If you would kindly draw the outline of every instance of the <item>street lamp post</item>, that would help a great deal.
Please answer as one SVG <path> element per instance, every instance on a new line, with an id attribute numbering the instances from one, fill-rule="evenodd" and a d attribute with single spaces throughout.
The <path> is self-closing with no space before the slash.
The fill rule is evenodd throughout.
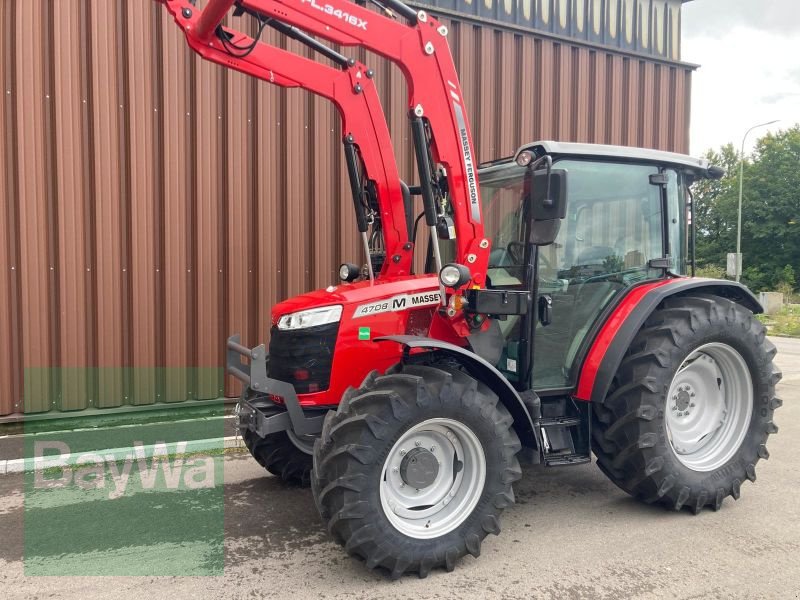
<path id="1" fill-rule="evenodd" d="M 737 238 L 735 262 L 736 282 L 740 281 L 742 267 L 741 250 L 742 207 L 743 187 L 743 177 L 744 155 L 745 141 L 750 132 L 758 128 L 778 123 L 778 119 L 772 121 L 755 125 L 746 131 L 742 140 L 740 160 L 739 189 L 737 227 Z"/>

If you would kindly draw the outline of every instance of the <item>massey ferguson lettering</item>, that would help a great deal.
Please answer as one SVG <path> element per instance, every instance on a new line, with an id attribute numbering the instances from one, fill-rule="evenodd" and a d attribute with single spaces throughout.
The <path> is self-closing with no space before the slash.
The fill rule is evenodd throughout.
<path id="1" fill-rule="evenodd" d="M 439 291 L 430 291 L 410 295 L 406 294 L 399 295 L 388 299 L 361 305 L 356 309 L 353 318 L 365 317 L 370 315 L 388 312 L 395 312 L 419 307 L 435 305 L 441 303 L 441 296 Z"/>
<path id="2" fill-rule="evenodd" d="M 328 15 L 330 15 L 342 20 L 355 27 L 366 31 L 368 22 L 351 14 L 326 3 L 320 4 L 315 0 L 301 0 L 302 4 L 308 4 L 312 7 Z"/>
<path id="3" fill-rule="evenodd" d="M 453 102 L 460 136 L 465 167 L 465 175 L 468 183 L 472 220 L 476 223 L 481 223 L 481 218 L 474 163 L 466 123 L 462 108 L 459 103 Z"/>

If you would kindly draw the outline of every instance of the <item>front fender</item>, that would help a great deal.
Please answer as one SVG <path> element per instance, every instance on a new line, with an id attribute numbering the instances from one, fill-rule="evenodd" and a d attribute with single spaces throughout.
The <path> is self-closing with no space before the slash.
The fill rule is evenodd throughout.
<path id="1" fill-rule="evenodd" d="M 491 364 L 470 350 L 436 339 L 418 336 L 399 335 L 376 338 L 375 342 L 397 342 L 407 349 L 425 349 L 444 354 L 454 359 L 464 366 L 474 377 L 485 384 L 497 394 L 500 400 L 514 418 L 514 427 L 523 445 L 529 447 L 539 447 L 536 440 L 534 424 L 529 411 L 517 391 L 507 379 Z"/>

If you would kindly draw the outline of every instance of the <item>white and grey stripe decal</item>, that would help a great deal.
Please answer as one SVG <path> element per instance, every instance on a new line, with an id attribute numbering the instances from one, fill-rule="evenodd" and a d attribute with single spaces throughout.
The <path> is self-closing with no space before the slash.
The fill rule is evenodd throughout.
<path id="1" fill-rule="evenodd" d="M 481 223 L 481 215 L 477 183 L 477 177 L 465 119 L 462 106 L 455 102 L 453 103 L 460 135 L 465 168 L 465 176 L 467 180 L 472 221 L 475 223 Z"/>

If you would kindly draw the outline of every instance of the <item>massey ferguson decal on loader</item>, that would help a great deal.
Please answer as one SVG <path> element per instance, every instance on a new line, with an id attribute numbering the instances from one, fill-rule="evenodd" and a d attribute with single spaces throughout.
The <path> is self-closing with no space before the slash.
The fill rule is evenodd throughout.
<path id="1" fill-rule="evenodd" d="M 500 532 L 500 515 L 514 503 L 513 483 L 521 477 L 519 450 L 549 468 L 589 463 L 593 453 L 600 469 L 628 495 L 674 510 L 718 509 L 726 497 L 738 498 L 746 481 L 755 481 L 757 462 L 768 457 L 767 438 L 778 431 L 772 415 L 781 404 L 774 391 L 781 374 L 772 362 L 776 352 L 754 314 L 763 310 L 744 285 L 694 277 L 690 185 L 699 180 L 720 178 L 723 172 L 702 159 L 651 150 L 546 141 L 527 143 L 512 157 L 474 168 L 475 151 L 445 28 L 434 17 L 395 0 L 371 0 L 382 13 L 347 1 L 348 11 L 314 0 L 209 0 L 201 10 L 188 0 L 160 0 L 183 30 L 190 46 L 204 58 L 279 86 L 302 87 L 334 102 L 342 118 L 343 149 L 364 265 L 344 263 L 339 272 L 341 284 L 285 300 L 273 307 L 269 348 L 244 346 L 236 335 L 227 342 L 227 371 L 245 384 L 237 409 L 240 431 L 250 452 L 266 470 L 290 484 L 311 486 L 316 506 L 331 536 L 352 555 L 396 578 L 410 571 L 424 577 L 434 568 L 452 569 L 464 554 L 480 555 L 483 538 Z M 401 182 L 372 70 L 320 41 L 372 51 L 396 63 L 407 80 L 409 124 L 420 185 Z M 260 39 L 267 25 L 323 55 L 334 67 L 290 52 Z M 222 24 L 229 14 L 255 19 L 256 38 Z"/>

